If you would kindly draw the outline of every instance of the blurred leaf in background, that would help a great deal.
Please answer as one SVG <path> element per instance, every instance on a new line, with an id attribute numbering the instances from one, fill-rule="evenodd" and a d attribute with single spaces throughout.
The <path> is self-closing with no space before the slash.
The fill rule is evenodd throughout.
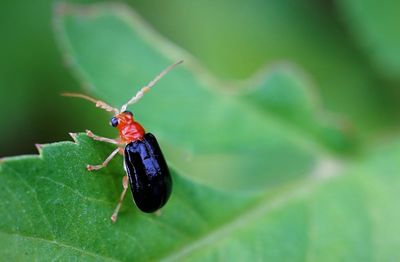
<path id="1" fill-rule="evenodd" d="M 309 74 L 322 95 L 322 99 L 327 108 L 335 112 L 343 114 L 350 119 L 353 126 L 366 142 L 371 141 L 371 137 L 398 124 L 399 115 L 398 90 L 399 82 L 388 81 L 375 71 L 369 60 L 360 49 L 351 32 L 342 21 L 341 13 L 337 13 L 335 2 L 307 0 L 303 1 L 246 1 L 202 1 L 194 3 L 177 0 L 154 4 L 156 1 L 139 1 L 135 7 L 162 33 L 194 54 L 213 72 L 225 79 L 248 77 L 264 65 L 278 61 L 287 60 L 299 65 Z M 398 49 L 392 52 L 400 53 Z M 394 42 L 390 46 L 397 46 Z M 398 19 L 395 15 L 392 19 Z"/>
<path id="2" fill-rule="evenodd" d="M 383 9 L 397 10 L 396 4 L 386 3 L 378 8 L 369 7 L 357 8 L 357 1 L 341 1 L 337 2 L 307 0 L 298 2 L 280 1 L 204 1 L 193 3 L 181 0 L 175 0 L 166 2 L 130 0 L 129 3 L 166 37 L 191 52 L 208 68 L 219 77 L 227 79 L 242 79 L 248 77 L 264 65 L 286 60 L 302 67 L 321 94 L 323 103 L 332 111 L 346 116 L 352 129 L 356 130 L 366 143 L 373 141 L 376 135 L 390 132 L 398 126 L 399 112 L 399 81 L 394 77 L 387 78 L 370 59 L 376 51 L 362 48 L 372 41 L 364 31 L 373 30 L 384 36 L 373 41 L 392 48 L 380 48 L 392 62 L 399 52 L 396 48 L 396 23 L 391 23 L 390 18 L 396 20 L 396 16 L 379 16 Z M 49 142 L 67 138 L 66 132 L 87 128 L 96 128 L 110 134 L 101 122 L 90 120 L 106 116 L 83 103 L 58 97 L 59 91 L 78 90 L 78 85 L 64 69 L 62 59 L 57 50 L 52 32 L 51 19 L 53 1 L 28 2 L 4 0 L 1 4 L 0 29 L 2 33 L 0 71 L 0 96 L 2 119 L 7 119 L 7 127 L 2 129 L 0 139 L 0 156 L 34 152 L 33 143 Z M 57 119 L 63 125 L 48 125 L 49 119 Z M 76 113 L 82 106 L 86 113 L 77 118 Z M 380 30 L 367 24 L 377 20 L 376 27 L 380 26 Z M 370 11 L 373 19 L 364 18 Z M 97 2 L 91 1 L 75 0 L 72 2 Z M 395 26 L 384 26 L 385 22 Z M 10 118 L 10 111 L 16 117 Z M 367 37 L 361 39 L 359 35 Z"/>
<path id="3" fill-rule="evenodd" d="M 338 1 L 338 10 L 342 13 L 350 31 L 354 37 L 354 41 L 363 49 L 363 53 L 370 59 L 373 66 L 377 69 L 379 73 L 386 77 L 399 81 L 400 79 L 400 54 L 399 50 L 400 44 L 400 30 L 399 23 L 400 3 L 395 1 L 368 1 L 353 0 L 349 1 Z"/>

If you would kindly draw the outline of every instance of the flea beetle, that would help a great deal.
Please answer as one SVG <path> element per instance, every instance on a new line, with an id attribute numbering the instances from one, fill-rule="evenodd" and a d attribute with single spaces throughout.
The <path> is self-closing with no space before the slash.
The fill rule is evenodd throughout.
<path id="1" fill-rule="evenodd" d="M 111 217 L 112 222 L 116 222 L 119 212 L 129 184 L 135 204 L 141 211 L 148 213 L 158 212 L 166 203 L 170 196 L 172 188 L 172 180 L 164 157 L 156 139 L 151 133 L 146 133 L 144 129 L 134 118 L 132 112 L 126 110 L 128 106 L 137 102 L 143 97 L 144 93 L 148 91 L 166 74 L 175 67 L 183 62 L 183 60 L 169 66 L 145 86 L 142 88 L 119 110 L 111 106 L 104 102 L 82 94 L 74 93 L 63 93 L 62 96 L 76 97 L 85 99 L 95 103 L 97 107 L 101 108 L 114 114 L 110 121 L 110 125 L 119 130 L 119 138 L 113 139 L 97 136 L 87 129 L 86 134 L 92 139 L 117 145 L 117 147 L 105 160 L 102 164 L 96 165 L 87 165 L 87 170 L 91 171 L 98 170 L 106 166 L 117 153 L 124 155 L 124 168 L 127 174 L 122 178 L 123 189 L 117 205 Z"/>

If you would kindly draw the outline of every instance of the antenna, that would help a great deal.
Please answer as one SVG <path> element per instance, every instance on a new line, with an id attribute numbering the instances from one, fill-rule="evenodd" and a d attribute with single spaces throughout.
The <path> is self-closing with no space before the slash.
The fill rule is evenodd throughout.
<path id="1" fill-rule="evenodd" d="M 105 110 L 111 112 L 113 112 L 117 115 L 119 113 L 118 109 L 112 107 L 106 103 L 100 100 L 95 99 L 86 95 L 77 93 L 61 93 L 62 96 L 72 97 L 76 97 L 81 98 L 87 100 L 96 104 L 96 107 L 98 107 Z"/>
<path id="2" fill-rule="evenodd" d="M 145 86 L 140 89 L 136 94 L 136 95 L 131 98 L 128 102 L 121 107 L 121 112 L 127 111 L 126 110 L 128 106 L 137 102 L 143 97 L 144 93 L 149 91 L 161 78 L 178 65 L 184 62 L 181 60 L 171 65 L 165 69 L 151 81 Z"/>

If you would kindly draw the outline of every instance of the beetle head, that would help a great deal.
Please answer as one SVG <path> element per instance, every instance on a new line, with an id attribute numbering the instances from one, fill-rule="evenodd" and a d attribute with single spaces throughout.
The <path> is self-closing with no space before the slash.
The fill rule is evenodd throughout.
<path id="1" fill-rule="evenodd" d="M 110 123 L 110 125 L 116 128 L 120 129 L 124 127 L 125 126 L 132 124 L 134 121 L 132 112 L 128 111 L 124 111 L 124 112 L 118 114 L 111 118 Z"/>

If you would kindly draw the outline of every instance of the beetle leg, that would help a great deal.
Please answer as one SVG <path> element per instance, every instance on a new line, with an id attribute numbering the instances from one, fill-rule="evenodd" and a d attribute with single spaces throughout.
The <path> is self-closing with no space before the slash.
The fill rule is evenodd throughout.
<path id="1" fill-rule="evenodd" d="M 102 164 L 98 165 L 87 165 L 87 170 L 90 171 L 94 170 L 98 170 L 106 166 L 107 166 L 107 165 L 112 159 L 120 150 L 119 146 L 118 148 L 113 151 L 105 160 Z"/>
<path id="2" fill-rule="evenodd" d="M 117 219 L 119 210 L 120 210 L 121 206 L 127 190 L 128 188 L 128 177 L 129 176 L 125 175 L 122 180 L 123 187 L 123 191 L 122 192 L 118 203 L 117 206 L 114 211 L 111 217 L 112 222 L 115 223 Z"/>
<path id="3" fill-rule="evenodd" d="M 86 132 L 87 136 L 88 136 L 95 140 L 109 143 L 119 145 L 123 144 L 121 142 L 115 139 L 106 138 L 104 137 L 98 136 L 94 134 L 93 133 L 92 131 L 88 130 L 86 130 Z"/>
<path id="4" fill-rule="evenodd" d="M 119 148 L 119 155 L 120 153 L 123 157 L 124 155 L 124 148 L 120 147 Z"/>

